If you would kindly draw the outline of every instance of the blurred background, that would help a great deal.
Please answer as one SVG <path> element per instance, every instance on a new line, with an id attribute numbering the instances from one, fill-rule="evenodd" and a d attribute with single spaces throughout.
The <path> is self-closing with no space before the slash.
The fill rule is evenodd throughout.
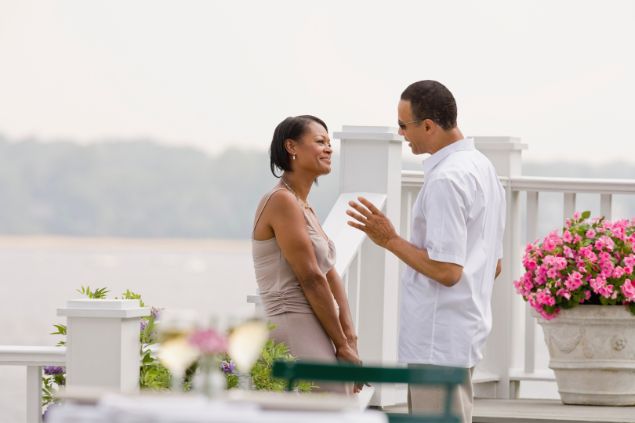
<path id="1" fill-rule="evenodd" d="M 635 3 L 630 1 L 391 1 L 323 1 L 311 4 L 291 1 L 36 0 L 0 0 L 0 317 L 2 345 L 55 345 L 51 324 L 62 321 L 55 312 L 82 285 L 110 288 L 113 297 L 128 289 L 140 293 L 150 306 L 191 308 L 219 313 L 244 304 L 246 295 L 255 291 L 249 244 L 254 209 L 261 196 L 276 182 L 269 170 L 267 151 L 274 127 L 287 116 L 310 113 L 325 119 L 332 133 L 345 125 L 396 126 L 396 107 L 400 93 L 410 82 L 434 78 L 449 86 L 459 105 L 459 125 L 465 135 L 508 135 L 521 137 L 530 147 L 524 154 L 524 175 L 609 178 L 635 178 L 635 141 L 632 135 L 635 62 Z M 1 367 L 0 421 L 18 423 L 24 411 L 24 368 Z M 323 220 L 338 194 L 337 140 L 333 174 L 321 179 L 309 198 Z M 561 205 L 540 200 L 549 210 L 540 223 L 542 233 L 560 226 Z M 615 217 L 635 216 L 634 202 L 615 196 Z M 414 157 L 404 145 L 404 169 L 419 169 L 422 157 Z M 581 197 L 581 204 L 597 213 L 600 206 Z"/>

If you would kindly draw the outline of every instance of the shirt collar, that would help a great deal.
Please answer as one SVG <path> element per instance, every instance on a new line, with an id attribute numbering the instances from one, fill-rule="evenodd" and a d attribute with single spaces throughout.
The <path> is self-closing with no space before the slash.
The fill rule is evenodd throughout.
<path id="1" fill-rule="evenodd" d="M 439 150 L 423 161 L 423 166 L 424 174 L 428 173 L 437 165 L 441 162 L 447 157 L 453 153 L 460 151 L 465 151 L 474 150 L 475 148 L 473 139 L 469 138 L 467 138 L 460 140 L 456 141 L 446 146 Z"/>

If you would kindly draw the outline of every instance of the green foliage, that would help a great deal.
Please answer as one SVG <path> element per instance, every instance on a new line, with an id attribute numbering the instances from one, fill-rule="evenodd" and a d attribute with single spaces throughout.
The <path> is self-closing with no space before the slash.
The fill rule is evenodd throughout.
<path id="1" fill-rule="evenodd" d="M 279 391 L 283 391 L 287 385 L 285 380 L 280 379 L 271 378 L 273 362 L 279 360 L 293 360 L 294 358 L 289 352 L 288 347 L 283 343 L 277 343 L 270 339 L 266 343 L 262 350 L 260 357 L 252 369 L 251 374 L 254 386 L 256 390 Z M 297 389 L 301 392 L 310 392 L 315 386 L 310 382 L 300 382 Z"/>
<path id="2" fill-rule="evenodd" d="M 57 335 L 66 336 L 67 332 L 67 328 L 66 325 L 58 324 L 57 324 L 52 325 L 56 328 L 56 332 L 51 332 L 52 335 Z M 57 342 L 56 346 L 63 346 L 66 344 L 65 340 L 61 340 Z"/>
<path id="3" fill-rule="evenodd" d="M 129 290 L 126 290 L 122 295 L 122 299 L 130 299 L 139 300 L 140 305 L 141 307 L 145 307 L 145 305 L 141 298 L 141 295 L 133 292 Z"/>
<path id="4" fill-rule="evenodd" d="M 81 288 L 76 291 L 90 299 L 105 299 L 109 291 L 107 288 L 98 288 L 93 291 L 91 290 L 89 286 L 84 287 L 83 285 Z"/>
<path id="5" fill-rule="evenodd" d="M 152 350 L 152 346 L 158 344 L 155 319 L 159 311 L 153 308 L 150 316 L 143 317 L 140 332 L 140 388 L 150 390 L 169 390 L 171 377 L 169 372 L 160 362 Z M 284 344 L 268 340 L 262 350 L 261 355 L 251 371 L 252 378 L 255 389 L 260 390 L 283 391 L 286 385 L 283 380 L 271 378 L 271 370 L 274 360 L 293 360 L 294 358 L 289 352 L 288 347 Z M 43 408 L 56 401 L 55 394 L 57 387 L 65 384 L 65 374 L 58 374 L 54 375 L 44 375 L 42 379 L 42 402 Z M 76 290 L 90 299 L 104 299 L 109 291 L 106 287 L 93 290 L 88 286 Z M 191 382 L 199 363 L 195 363 L 186 370 L 184 390 L 191 390 Z M 238 376 L 234 373 L 226 373 L 227 389 L 238 387 Z M 140 301 L 141 306 L 145 306 L 141 299 L 141 295 L 127 289 L 122 295 L 122 299 L 136 299 Z M 61 336 L 67 336 L 67 326 L 60 324 L 53 324 L 56 330 L 50 334 Z M 310 392 L 315 386 L 309 382 L 301 382 L 298 386 L 299 392 Z M 222 358 L 228 362 L 232 359 L 226 354 Z M 58 346 L 65 345 L 63 338 L 57 344 Z M 270 325 L 268 329 L 272 330 L 274 326 Z"/>
<path id="6" fill-rule="evenodd" d="M 150 350 L 146 348 L 146 349 L 142 351 L 140 371 L 140 386 L 142 389 L 157 390 L 165 390 L 169 388 L 170 384 L 170 373 L 152 354 Z"/>

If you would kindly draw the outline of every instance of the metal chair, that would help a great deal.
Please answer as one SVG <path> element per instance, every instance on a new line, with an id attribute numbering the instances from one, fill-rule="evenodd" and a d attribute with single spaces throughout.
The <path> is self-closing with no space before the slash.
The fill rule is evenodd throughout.
<path id="1" fill-rule="evenodd" d="M 438 415 L 420 415 L 387 413 L 390 423 L 412 423 L 416 422 L 437 423 L 461 423 L 460 418 L 452 413 L 451 407 L 455 387 L 463 383 L 467 375 L 467 369 L 450 367 L 396 367 L 360 366 L 342 362 L 336 363 L 321 363 L 302 361 L 278 361 L 273 364 L 272 373 L 273 377 L 280 378 L 287 381 L 287 391 L 293 390 L 295 383 L 300 380 L 330 382 L 347 382 L 400 383 L 406 384 L 443 386 L 446 390 L 446 395 L 443 413 Z"/>

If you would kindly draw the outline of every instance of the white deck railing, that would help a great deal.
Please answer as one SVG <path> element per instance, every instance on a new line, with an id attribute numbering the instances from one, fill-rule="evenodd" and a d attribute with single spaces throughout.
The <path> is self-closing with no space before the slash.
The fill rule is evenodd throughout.
<path id="1" fill-rule="evenodd" d="M 618 194 L 635 196 L 635 180 L 582 179 L 531 177 L 520 176 L 507 178 L 502 181 L 508 192 L 508 206 L 511 215 L 515 217 L 511 222 L 510 229 L 514 235 L 513 256 L 517 258 L 517 263 L 520 263 L 520 256 L 527 242 L 531 242 L 546 234 L 539 231 L 539 216 L 542 209 L 540 200 L 541 194 L 553 192 L 562 194 L 561 204 L 563 212 L 560 222 L 560 226 L 564 225 L 565 219 L 572 217 L 575 211 L 581 211 L 577 204 L 578 194 L 594 194 L 599 202 L 599 214 L 609 220 L 613 219 L 614 196 Z M 512 368 L 510 372 L 512 381 L 533 380 L 554 380 L 551 371 L 537 364 L 537 351 L 542 351 L 546 356 L 546 347 L 543 341 L 536 339 L 543 336 L 529 306 L 525 303 L 522 307 L 522 330 L 524 334 L 524 350 L 521 358 L 522 366 L 518 368 Z M 521 276 L 522 269 L 519 264 L 515 269 L 513 281 Z M 519 295 L 514 292 L 517 305 Z M 524 196 L 525 204 L 524 208 L 522 202 Z M 523 228 L 526 235 L 522 237 Z"/>
<path id="2" fill-rule="evenodd" d="M 324 230 L 337 247 L 336 269 L 343 281 L 355 327 L 359 327 L 360 319 L 360 294 L 362 289 L 364 262 L 364 249 L 369 247 L 369 241 L 364 233 L 351 227 L 347 223 L 348 219 L 345 213 L 348 208 L 348 202 L 362 195 L 382 210 L 385 206 L 386 194 L 359 192 L 341 194 L 336 201 L 323 225 Z"/>
<path id="3" fill-rule="evenodd" d="M 0 365 L 15 366 L 21 366 L 26 367 L 26 419 L 27 423 L 38 423 L 42 421 L 41 397 L 42 387 L 42 369 L 46 366 L 65 366 L 66 362 L 66 347 L 17 346 L 0 346 Z"/>
<path id="4" fill-rule="evenodd" d="M 613 217 L 614 195 L 633 195 L 635 200 L 635 180 L 552 178 L 542 177 L 512 176 L 500 178 L 507 193 L 508 220 L 506 229 L 509 235 L 510 242 L 506 244 L 505 256 L 511 258 L 512 265 L 506 279 L 497 282 L 497 289 L 504 294 L 498 297 L 513 305 L 512 313 L 508 314 L 510 308 L 494 306 L 494 327 L 515 316 L 517 321 L 511 326 L 516 329 L 512 339 L 507 331 L 503 336 L 495 331 L 488 341 L 489 351 L 509 348 L 514 339 L 521 342 L 522 349 L 516 348 L 516 354 L 510 354 L 505 361 L 485 359 L 483 365 L 476 369 L 475 382 L 500 384 L 510 382 L 509 391 L 504 395 L 505 388 L 501 387 L 494 391 L 480 390 L 484 396 L 506 396 L 513 398 L 517 397 L 520 381 L 537 381 L 556 382 L 552 371 L 546 367 L 547 362 L 537 363 L 537 356 L 547 356 L 546 347 L 541 339 L 541 330 L 527 304 L 512 290 L 508 289 L 511 282 L 521 276 L 521 256 L 525 244 L 547 234 L 539 231 L 539 217 L 541 210 L 541 193 L 561 193 L 562 219 L 555 219 L 560 225 L 576 211 L 580 211 L 576 201 L 580 194 L 591 194 L 596 196 L 599 203 L 599 213 L 610 221 Z M 409 237 L 410 212 L 413 202 L 425 179 L 423 172 L 417 171 L 402 171 L 402 236 Z"/>

